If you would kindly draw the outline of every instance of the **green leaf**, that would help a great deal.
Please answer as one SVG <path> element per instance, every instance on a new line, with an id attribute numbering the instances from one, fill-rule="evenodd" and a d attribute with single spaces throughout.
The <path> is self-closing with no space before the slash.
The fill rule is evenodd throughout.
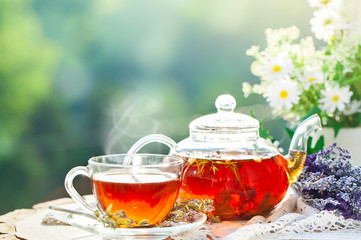
<path id="1" fill-rule="evenodd" d="M 334 137 L 336 138 L 340 129 L 342 128 L 342 125 L 340 124 L 336 124 L 332 126 L 334 130 L 334 135 L 335 133 Z"/>
<path id="2" fill-rule="evenodd" d="M 315 114 L 319 114 L 320 116 L 321 109 L 319 107 L 315 106 L 309 111 L 309 112 L 308 114 L 304 116 L 301 120 L 304 120 L 311 116 Z"/>
<path id="3" fill-rule="evenodd" d="M 259 122 L 259 134 L 261 138 L 265 138 L 265 139 L 269 138 L 270 140 L 274 140 L 273 135 L 272 137 L 269 133 L 269 130 L 265 129 L 263 129 L 263 124 L 266 119 L 267 118 L 265 118 L 260 121 Z M 257 120 L 259 120 L 255 117 L 253 109 L 251 109 L 250 113 L 251 117 Z"/>
<path id="4" fill-rule="evenodd" d="M 293 136 L 295 132 L 295 130 L 291 129 L 286 127 L 285 129 L 289 137 L 292 139 Z"/>
<path id="5" fill-rule="evenodd" d="M 343 85 L 349 85 L 355 82 L 361 81 L 361 75 L 357 76 L 355 76 L 351 78 L 349 78 L 342 82 Z"/>
<path id="6" fill-rule="evenodd" d="M 260 128 L 259 130 L 259 134 L 261 138 L 271 138 L 271 136 L 269 136 L 269 130 L 263 129 Z"/>
<path id="7" fill-rule="evenodd" d="M 106 213 L 110 213 L 110 212 L 112 208 L 112 204 L 111 204 L 107 207 L 106 212 Z"/>
<path id="8" fill-rule="evenodd" d="M 253 108 L 252 110 L 251 108 L 250 114 L 252 118 L 257 119 L 254 114 Z"/>
<path id="9" fill-rule="evenodd" d="M 344 76 L 343 69 L 344 71 L 344 67 L 342 63 L 338 62 L 337 63 L 335 67 L 335 73 L 336 79 L 333 79 L 336 81 L 340 83 L 341 84 L 343 80 Z"/>
<path id="10" fill-rule="evenodd" d="M 311 154 L 315 153 L 323 149 L 325 144 L 324 143 L 324 136 L 321 136 L 317 141 L 314 148 L 313 149 L 311 145 L 312 141 L 312 137 L 311 136 L 308 140 L 307 146 L 308 145 L 307 149 L 307 153 L 308 155 Z"/>

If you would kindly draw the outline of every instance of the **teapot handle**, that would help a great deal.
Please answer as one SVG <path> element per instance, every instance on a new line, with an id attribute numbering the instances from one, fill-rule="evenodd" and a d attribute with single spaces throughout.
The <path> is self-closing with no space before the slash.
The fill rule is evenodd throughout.
<path id="1" fill-rule="evenodd" d="M 162 143 L 166 145 L 171 149 L 174 149 L 176 146 L 176 142 L 170 138 L 164 135 L 158 134 L 150 134 L 152 135 L 148 135 L 138 140 L 129 150 L 127 154 L 135 154 L 143 147 L 148 144 L 153 142 L 157 142 Z M 125 161 L 124 164 L 129 164 L 130 162 Z"/>

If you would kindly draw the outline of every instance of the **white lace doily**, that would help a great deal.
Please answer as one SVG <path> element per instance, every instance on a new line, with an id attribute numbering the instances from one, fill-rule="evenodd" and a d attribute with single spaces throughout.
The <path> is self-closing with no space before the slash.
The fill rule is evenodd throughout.
<path id="1" fill-rule="evenodd" d="M 298 195 L 291 187 L 287 198 L 273 214 L 266 218 L 262 216 L 256 216 L 248 221 L 224 221 L 218 224 L 207 224 L 207 228 L 203 227 L 196 232 L 183 234 L 178 236 L 171 236 L 175 240 L 195 240 L 199 239 L 204 240 L 214 239 L 231 240 L 238 240 L 281 239 L 334 239 L 351 240 L 361 239 L 361 221 L 354 220 L 336 216 L 332 212 L 324 211 L 320 211 L 308 205 L 304 202 L 303 198 Z"/>
<path id="2" fill-rule="evenodd" d="M 361 221 L 354 220 L 336 216 L 332 212 L 324 211 L 320 211 L 304 203 L 304 201 L 293 188 L 290 188 L 285 199 L 275 211 L 271 215 L 266 218 L 262 216 L 256 216 L 248 221 L 224 221 L 220 223 L 208 223 L 202 226 L 197 230 L 171 236 L 171 239 L 178 240 L 215 240 L 217 239 L 230 240 L 283 239 L 330 239 L 354 240 L 361 239 Z M 43 223 L 48 224 L 52 223 L 46 216 Z M 61 220 L 57 214 L 56 220 Z M 55 216 L 49 216 L 51 220 Z"/>
<path id="3" fill-rule="evenodd" d="M 247 225 L 234 231 L 223 238 L 224 240 L 247 239 L 251 240 L 256 239 L 326 239 L 361 239 L 361 222 L 353 219 L 345 219 L 341 216 L 339 217 L 328 211 L 320 211 L 306 204 L 305 203 L 302 197 L 294 193 L 284 202 L 280 208 L 267 218 L 261 216 L 257 216 L 251 219 L 247 224 Z"/>

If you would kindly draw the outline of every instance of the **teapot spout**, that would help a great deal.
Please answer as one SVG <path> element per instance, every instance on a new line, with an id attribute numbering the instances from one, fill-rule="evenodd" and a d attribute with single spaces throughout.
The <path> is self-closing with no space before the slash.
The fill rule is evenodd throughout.
<path id="1" fill-rule="evenodd" d="M 298 178 L 302 172 L 306 158 L 307 150 L 307 143 L 308 139 L 312 132 L 321 129 L 321 122 L 319 117 L 316 113 L 302 122 L 297 128 L 291 141 L 288 156 L 286 157 L 288 166 L 289 180 L 290 184 L 294 183 Z"/>

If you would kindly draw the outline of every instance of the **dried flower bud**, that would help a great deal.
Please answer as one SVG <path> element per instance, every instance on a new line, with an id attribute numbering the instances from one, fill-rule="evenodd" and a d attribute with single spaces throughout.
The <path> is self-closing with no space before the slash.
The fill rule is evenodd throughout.
<path id="1" fill-rule="evenodd" d="M 350 218 L 358 220 L 361 220 L 361 168 L 358 166 L 353 168 L 349 161 L 350 157 L 348 151 L 338 147 L 334 144 L 326 149 L 312 155 L 307 156 L 304 169 L 296 185 L 304 199 L 312 206 L 320 210 L 327 210 L 332 211 L 337 215 L 342 215 L 345 219 Z"/>
<path id="2" fill-rule="evenodd" d="M 194 200 L 189 200 L 178 203 L 176 203 L 164 221 L 159 224 L 158 223 L 158 227 L 169 227 L 174 225 L 180 222 L 188 222 L 190 223 L 195 222 L 201 212 L 206 214 L 209 220 L 213 222 L 220 222 L 220 218 L 218 216 L 216 217 L 211 214 L 214 210 L 213 204 L 213 200 L 209 199 L 202 200 L 196 199 L 192 199 Z M 145 227 L 150 227 L 149 222 L 146 218 L 140 221 L 134 221 L 126 215 L 124 211 L 120 210 L 113 213 L 111 213 L 112 205 L 110 204 L 106 210 L 104 214 L 103 214 L 98 210 L 93 213 L 99 222 L 103 223 L 104 227 L 115 228 L 120 228 Z"/>

